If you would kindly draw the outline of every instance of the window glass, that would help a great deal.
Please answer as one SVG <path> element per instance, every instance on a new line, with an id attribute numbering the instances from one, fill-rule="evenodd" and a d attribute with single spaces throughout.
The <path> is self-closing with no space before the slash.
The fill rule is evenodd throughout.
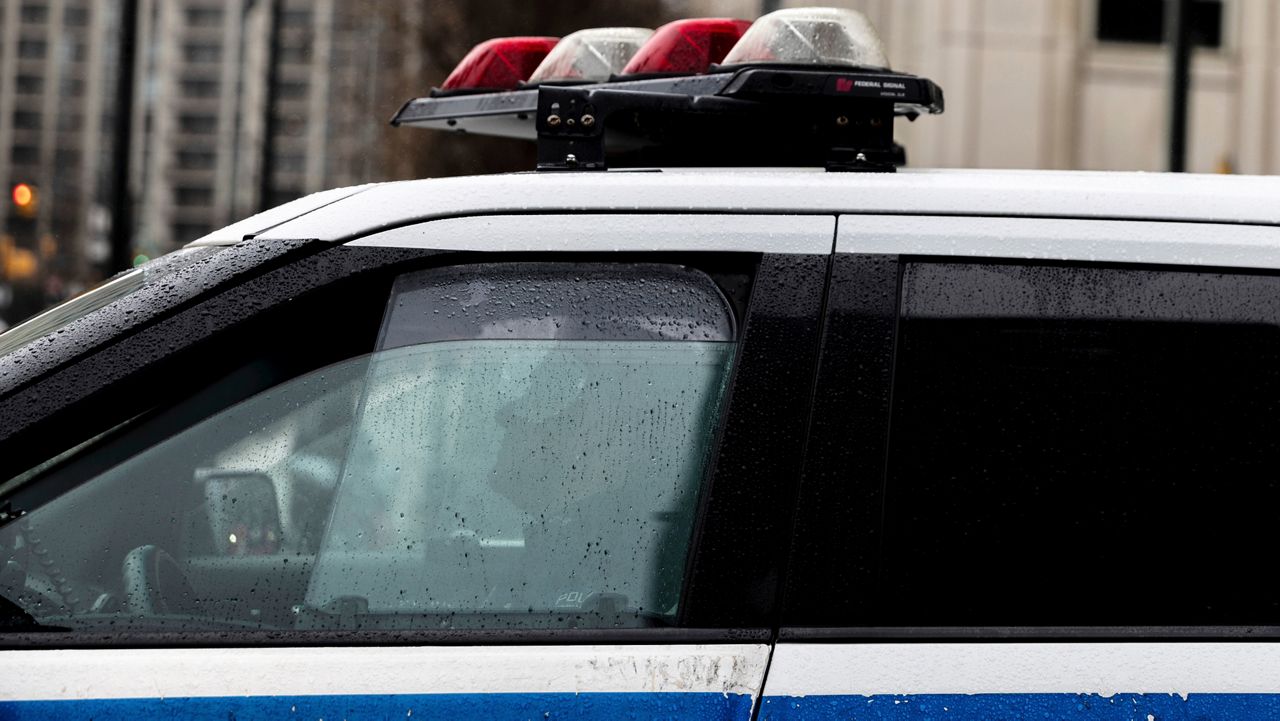
<path id="1" fill-rule="evenodd" d="M 186 8 L 186 20 L 189 25 L 200 27 L 210 27 L 219 25 L 222 21 L 222 9 L 218 7 L 204 7 L 197 6 Z"/>
<path id="2" fill-rule="evenodd" d="M 41 114 L 37 112 L 25 111 L 15 111 L 13 118 L 13 124 L 15 128 L 26 130 L 39 130 L 41 127 Z"/>
<path id="3" fill-rule="evenodd" d="M 1096 36 L 1100 41 L 1129 43 L 1160 44 L 1164 42 L 1167 0 L 1097 0 Z M 1191 38 L 1193 44 L 1213 48 L 1221 47 L 1222 42 L 1222 21 L 1223 5 L 1221 0 L 1192 0 L 1190 7 Z"/>
<path id="4" fill-rule="evenodd" d="M 706 274 L 671 266 L 514 264 L 425 271 L 397 280 L 374 353 L 322 369 L 258 394 L 138 454 L 1 529 L 0 546 L 16 561 L 1 593 L 44 624 L 74 628 L 236 627 L 301 628 L 603 627 L 665 625 L 674 619 L 703 471 L 735 346 L 734 321 L 725 298 Z"/>
<path id="5" fill-rule="evenodd" d="M 44 84 L 42 76 L 21 74 L 17 77 L 16 84 L 18 94 L 37 94 L 41 92 Z"/>
<path id="6" fill-rule="evenodd" d="M 881 615 L 889 625 L 1057 625 L 1274 624 L 1280 621 L 1280 595 L 1260 564 L 1280 518 L 1280 278 L 1156 270 L 939 263 L 907 266 L 893 395 L 886 505 L 886 537 L 881 579 Z"/>
<path id="7" fill-rule="evenodd" d="M 43 23 L 47 22 L 48 16 L 48 8 L 43 6 L 25 3 L 21 6 L 20 15 L 20 19 L 25 23 Z"/>
<path id="8" fill-rule="evenodd" d="M 44 56 L 46 52 L 47 46 L 46 42 L 42 40 L 24 39 L 20 39 L 18 46 L 18 54 L 20 58 L 40 58 Z"/>

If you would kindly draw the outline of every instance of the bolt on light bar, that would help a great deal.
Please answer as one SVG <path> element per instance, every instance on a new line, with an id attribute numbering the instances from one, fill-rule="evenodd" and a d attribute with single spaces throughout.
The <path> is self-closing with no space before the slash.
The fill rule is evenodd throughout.
<path id="1" fill-rule="evenodd" d="M 621 76 L 661 74 L 692 74 L 705 73 L 715 64 L 720 63 L 732 47 L 736 44 L 751 25 L 750 21 L 725 18 L 700 18 L 673 21 L 659 28 L 622 70 Z"/>
<path id="2" fill-rule="evenodd" d="M 454 69 L 434 94 L 441 95 L 463 92 L 482 92 L 512 90 L 528 79 L 560 40 L 554 37 L 506 37 L 490 39 L 475 46 Z"/>
<path id="3" fill-rule="evenodd" d="M 832 8 L 792 8 L 773 12 L 759 18 L 722 61 L 724 66 L 771 63 L 886 69 L 890 66 L 879 34 L 866 16 L 855 10 Z"/>
<path id="4" fill-rule="evenodd" d="M 653 34 L 653 30 L 644 28 L 595 28 L 577 31 L 563 38 L 536 69 L 528 80 L 529 84 L 552 82 L 603 82 L 619 72 Z"/>

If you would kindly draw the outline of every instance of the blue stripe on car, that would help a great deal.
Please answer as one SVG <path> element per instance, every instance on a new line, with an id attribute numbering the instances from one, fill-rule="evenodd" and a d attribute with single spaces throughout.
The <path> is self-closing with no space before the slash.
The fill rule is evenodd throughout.
<path id="1" fill-rule="evenodd" d="M 150 721 L 179 718 L 206 721 L 285 719 L 338 721 L 342 719 L 447 719 L 459 721 L 541 721 L 570 718 L 581 721 L 691 719 L 695 721 L 746 721 L 751 717 L 752 701 L 748 694 L 672 693 L 502 693 L 200 697 L 17 701 L 0 701 L 0 719 L 18 721 L 48 721 L 68 719 L 93 719 L 97 721 Z"/>
<path id="2" fill-rule="evenodd" d="M 763 721 L 971 721 L 1280 721 L 1280 694 L 1191 694 L 1187 695 L 1119 693 L 1114 695 L 1046 693 L 1002 693 L 996 694 L 843 695 L 765 696 L 759 717 Z"/>

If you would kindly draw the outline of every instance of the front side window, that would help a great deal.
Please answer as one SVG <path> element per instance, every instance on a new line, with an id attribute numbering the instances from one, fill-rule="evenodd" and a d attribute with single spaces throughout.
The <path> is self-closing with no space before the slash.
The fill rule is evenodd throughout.
<path id="1" fill-rule="evenodd" d="M 345 628 L 606 627 L 664 625 L 674 621 L 703 473 L 734 351 L 735 325 L 728 303 L 707 275 L 677 266 L 525 264 L 429 270 L 401 277 L 395 284 L 375 351 L 278 385 L 148 448 L 0 529 L 0 550 L 12 560 L 0 592 L 44 625 L 71 628 Z"/>

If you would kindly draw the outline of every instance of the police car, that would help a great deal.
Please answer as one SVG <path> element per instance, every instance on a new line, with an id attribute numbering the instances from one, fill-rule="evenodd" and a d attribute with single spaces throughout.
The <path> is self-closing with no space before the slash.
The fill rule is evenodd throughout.
<path id="1" fill-rule="evenodd" d="M 1272 569 L 1280 504 L 1280 180 L 1156 174 L 900 170 L 892 118 L 941 112 L 942 92 L 928 80 L 890 71 L 866 19 L 846 11 L 784 10 L 754 22 L 684 21 L 652 34 L 627 28 L 486 43 L 432 96 L 405 104 L 397 123 L 537 139 L 542 172 L 368 185 L 319 193 L 232 225 L 0 336 L 0 716 L 5 718 L 902 719 L 1252 719 L 1280 717 L 1280 595 Z M 740 140 L 764 138 L 770 169 L 743 167 Z"/>

